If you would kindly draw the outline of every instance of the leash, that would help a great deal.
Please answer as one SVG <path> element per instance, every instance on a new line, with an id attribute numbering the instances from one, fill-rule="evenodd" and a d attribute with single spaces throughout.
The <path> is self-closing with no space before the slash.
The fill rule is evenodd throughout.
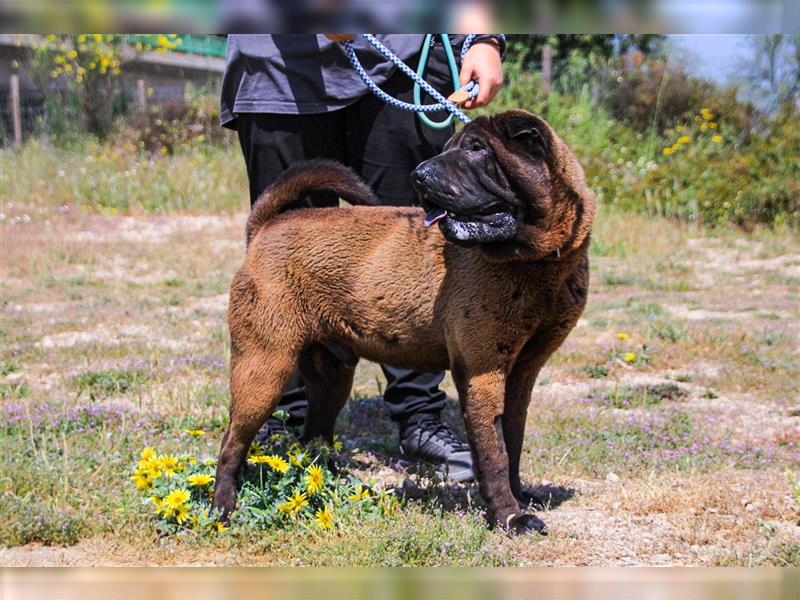
<path id="1" fill-rule="evenodd" d="M 455 102 L 445 97 L 424 80 L 423 76 L 434 34 L 427 34 L 423 46 L 418 68 L 416 73 L 390 50 L 371 34 L 362 34 L 362 37 L 414 82 L 414 103 L 401 101 L 382 90 L 369 76 L 361 64 L 354 50 L 352 40 L 346 39 L 342 41 L 346 53 L 354 69 L 370 91 L 392 107 L 411 112 L 416 112 L 423 123 L 432 128 L 440 129 L 449 126 L 454 117 L 466 124 L 472 120 L 459 109 Z M 472 81 L 460 87 L 457 67 L 448 34 L 441 34 L 442 41 L 449 64 L 455 92 L 451 97 L 459 95 L 462 102 L 476 97 L 479 91 L 478 82 Z M 425 113 L 441 111 L 446 110 L 451 113 L 445 120 L 437 122 L 430 119 Z M 462 61 L 477 35 L 472 33 L 466 37 L 461 50 Z M 421 90 L 423 90 L 437 102 L 433 104 L 421 104 Z"/>

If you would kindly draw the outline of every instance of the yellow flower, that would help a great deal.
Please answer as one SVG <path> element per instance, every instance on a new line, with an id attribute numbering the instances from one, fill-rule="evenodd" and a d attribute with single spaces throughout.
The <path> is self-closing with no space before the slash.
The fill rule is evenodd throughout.
<path id="1" fill-rule="evenodd" d="M 628 333 L 624 332 L 620 332 L 616 334 L 617 339 L 618 339 L 623 341 L 629 339 L 630 335 Z"/>
<path id="2" fill-rule="evenodd" d="M 73 49 L 68 52 L 68 57 L 72 59 L 73 59 L 77 58 L 78 54 L 77 51 L 76 51 Z"/>
<path id="3" fill-rule="evenodd" d="M 716 129 L 718 128 L 718 124 L 715 122 L 710 122 L 709 121 L 708 126 L 710 129 Z"/>
<path id="4" fill-rule="evenodd" d="M 46 38 L 48 42 L 54 42 L 56 39 L 56 35 L 52 34 L 48 34 Z"/>
<path id="5" fill-rule="evenodd" d="M 322 489 L 324 482 L 324 476 L 321 468 L 317 465 L 313 465 L 308 467 L 305 479 L 308 494 L 312 495 Z"/>
<path id="6" fill-rule="evenodd" d="M 155 495 L 150 497 L 150 500 L 154 506 L 157 513 L 161 510 L 162 499 Z"/>
<path id="7" fill-rule="evenodd" d="M 160 152 L 162 155 L 166 155 L 168 152 L 168 148 L 165 146 L 161 146 L 160 151 Z"/>
<path id="8" fill-rule="evenodd" d="M 84 34 L 82 34 L 78 36 L 78 42 L 82 44 L 86 42 L 86 35 Z"/>
<path id="9" fill-rule="evenodd" d="M 628 352 L 623 356 L 623 360 L 628 363 L 632 363 L 636 360 L 637 356 L 636 354 L 632 352 Z"/>
<path id="10" fill-rule="evenodd" d="M 343 446 L 342 442 L 339 440 L 338 436 L 334 436 L 333 441 L 333 449 L 335 452 L 339 452 L 342 450 Z"/>
<path id="11" fill-rule="evenodd" d="M 333 514 L 327 505 L 324 508 L 316 511 L 315 516 L 315 520 L 318 525 L 324 529 L 331 529 L 333 526 Z"/>
<path id="12" fill-rule="evenodd" d="M 180 471 L 184 469 L 175 455 L 160 455 L 157 462 L 160 469 L 169 477 L 173 476 Z"/>
<path id="13" fill-rule="evenodd" d="M 175 509 L 177 509 L 188 501 L 190 497 L 189 491 L 181 489 L 182 490 L 175 490 L 171 492 L 163 499 L 162 506 L 166 506 Z"/>
<path id="14" fill-rule="evenodd" d="M 263 455 L 254 455 L 256 456 L 251 456 L 246 460 L 252 464 L 266 464 L 270 462 L 271 457 Z"/>
<path id="15" fill-rule="evenodd" d="M 666 156 L 668 156 L 673 153 L 673 149 L 670 147 L 664 147 L 662 153 Z"/>
<path id="16" fill-rule="evenodd" d="M 221 533 L 227 530 L 228 528 L 225 524 L 219 521 L 218 520 L 215 524 L 215 528 L 217 533 Z"/>
<path id="17" fill-rule="evenodd" d="M 103 41 L 101 40 L 103 39 L 101 34 L 94 34 L 94 41 L 98 43 Z"/>
<path id="18" fill-rule="evenodd" d="M 369 490 L 365 488 L 360 484 L 358 484 L 355 489 L 354 493 L 347 498 L 354 502 L 359 502 L 363 500 L 367 500 L 370 496 Z"/>
<path id="19" fill-rule="evenodd" d="M 686 135 L 679 137 L 676 142 L 676 144 L 682 145 L 683 144 L 689 143 L 691 141 L 691 137 L 687 135 Z"/>
<path id="20" fill-rule="evenodd" d="M 140 455 L 140 466 L 144 462 L 148 462 L 157 457 L 155 451 L 152 447 L 145 447 L 142 451 Z"/>
<path id="21" fill-rule="evenodd" d="M 720 135 L 716 134 L 718 135 L 711 136 L 713 137 L 711 138 L 714 143 L 720 143 L 722 139 Z"/>
<path id="22" fill-rule="evenodd" d="M 283 513 L 293 516 L 299 513 L 308 503 L 306 493 L 296 492 L 294 496 L 287 499 L 287 501 L 279 506 L 278 510 Z"/>
<path id="23" fill-rule="evenodd" d="M 189 509 L 186 505 L 182 505 L 176 509 L 175 514 L 175 518 L 178 524 L 183 524 L 189 517 Z"/>
<path id="24" fill-rule="evenodd" d="M 192 474 L 187 479 L 187 483 L 191 486 L 197 487 L 201 487 L 209 484 L 213 481 L 213 477 L 207 474 Z"/>
<path id="25" fill-rule="evenodd" d="M 708 127 L 707 123 L 703 122 L 702 124 L 701 122 L 700 129 L 701 131 L 705 131 Z"/>
<path id="26" fill-rule="evenodd" d="M 184 432 L 193 437 L 198 437 L 205 436 L 206 432 L 202 429 L 189 429 Z"/>
<path id="27" fill-rule="evenodd" d="M 267 462 L 272 469 L 276 471 L 281 473 L 285 473 L 289 469 L 289 465 L 284 459 L 277 455 L 272 455 L 267 457 L 268 458 Z"/>
<path id="28" fill-rule="evenodd" d="M 142 490 L 149 490 L 152 486 L 152 479 L 149 473 L 141 470 L 137 470 L 131 478 L 135 485 L 137 489 Z"/>

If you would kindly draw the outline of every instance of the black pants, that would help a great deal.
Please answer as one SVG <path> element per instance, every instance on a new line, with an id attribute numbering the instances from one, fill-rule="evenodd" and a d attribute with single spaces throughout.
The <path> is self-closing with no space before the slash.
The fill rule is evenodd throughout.
<path id="1" fill-rule="evenodd" d="M 409 175 L 419 163 L 441 152 L 443 145 L 453 133 L 453 126 L 436 130 L 423 125 L 415 114 L 390 107 L 369 92 L 351 106 L 328 113 L 299 115 L 251 113 L 238 114 L 234 122 L 245 159 L 249 180 L 251 203 L 289 166 L 305 159 L 320 158 L 334 159 L 350 166 L 367 181 L 386 205 L 411 205 L 415 198 Z M 403 422 L 423 413 L 439 413 L 443 408 L 445 395 L 438 387 L 444 376 L 443 372 L 423 373 L 382 365 L 387 381 L 384 397 L 393 420 Z M 290 414 L 289 424 L 302 424 L 307 406 L 302 378 L 296 373 L 284 393 L 278 408 Z M 432 50 L 425 78 L 446 96 L 452 89 L 442 50 L 440 46 Z M 412 102 L 412 82 L 399 71 L 381 87 L 396 98 Z M 304 200 L 308 206 L 333 206 L 339 202 L 334 195 L 314 194 Z M 440 121 L 444 115 L 435 113 L 432 118 Z"/>

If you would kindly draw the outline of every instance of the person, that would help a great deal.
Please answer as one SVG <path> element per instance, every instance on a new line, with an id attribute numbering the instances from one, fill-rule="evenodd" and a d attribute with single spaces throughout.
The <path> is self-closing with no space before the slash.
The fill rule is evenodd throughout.
<path id="1" fill-rule="evenodd" d="M 286 35 L 228 35 L 226 64 L 221 93 L 221 125 L 237 131 L 247 171 L 251 204 L 288 166 L 303 160 L 317 158 L 335 159 L 349 166 L 373 188 L 380 201 L 387 205 L 411 205 L 415 199 L 409 174 L 421 162 L 439 153 L 454 131 L 454 124 L 441 130 L 428 127 L 413 113 L 393 108 L 371 93 L 351 66 L 340 42 L 323 35 L 292 34 Z M 442 372 L 423 373 L 381 364 L 387 383 L 383 397 L 392 420 L 399 424 L 400 449 L 404 458 L 436 464 L 452 481 L 468 481 L 473 477 L 472 462 L 468 444 L 440 419 L 446 396 L 439 386 L 444 376 Z M 480 85 L 479 95 L 464 105 L 464 109 L 487 105 L 502 85 L 501 59 L 505 43 L 504 36 L 478 35 L 465 57 L 459 73 L 462 84 L 474 78 Z M 383 90 L 402 101 L 413 102 L 413 82 L 357 35 L 353 45 L 366 71 Z M 440 36 L 433 36 L 425 78 L 446 97 L 454 87 Z M 277 407 L 289 415 L 286 425 L 302 425 L 307 405 L 302 378 L 296 373 Z M 416 71 L 424 35 L 382 35 L 376 37 Z M 338 197 L 317 192 L 304 199 L 303 206 L 322 207 L 338 205 Z M 284 430 L 284 422 L 271 417 L 259 433 L 260 441 Z M 453 36 L 454 53 L 458 58 L 465 36 Z M 446 117 L 446 113 L 431 116 L 438 121 Z"/>

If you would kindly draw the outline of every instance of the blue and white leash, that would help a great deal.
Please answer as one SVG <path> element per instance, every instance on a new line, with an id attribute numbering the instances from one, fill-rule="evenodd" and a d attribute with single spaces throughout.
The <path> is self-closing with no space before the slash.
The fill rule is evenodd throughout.
<path id="1" fill-rule="evenodd" d="M 415 82 L 415 99 L 417 103 L 410 103 L 398 100 L 382 90 L 369 76 L 359 61 L 354 49 L 352 40 L 346 40 L 342 42 L 346 53 L 353 67 L 369 90 L 391 106 L 406 111 L 417 112 L 419 116 L 427 125 L 437 128 L 442 128 L 448 126 L 454 117 L 466 124 L 472 120 L 459 109 L 457 105 L 446 98 L 425 81 L 420 72 L 424 71 L 425 59 L 428 55 L 426 50 L 421 58 L 417 74 L 370 33 L 361 36 L 374 47 L 385 57 Z M 447 34 L 442 35 L 451 65 L 451 71 L 454 77 L 454 87 L 458 86 L 458 79 Z M 429 120 L 424 113 L 446 110 L 451 113 L 448 119 L 439 123 Z M 480 90 L 477 82 L 471 81 L 458 89 L 467 92 L 469 100 L 475 98 Z M 434 104 L 421 104 L 417 101 L 419 97 L 417 86 L 438 102 Z M 462 61 L 477 35 L 469 34 L 462 45 L 461 56 Z M 422 47 L 428 51 L 433 34 L 428 34 Z"/>

